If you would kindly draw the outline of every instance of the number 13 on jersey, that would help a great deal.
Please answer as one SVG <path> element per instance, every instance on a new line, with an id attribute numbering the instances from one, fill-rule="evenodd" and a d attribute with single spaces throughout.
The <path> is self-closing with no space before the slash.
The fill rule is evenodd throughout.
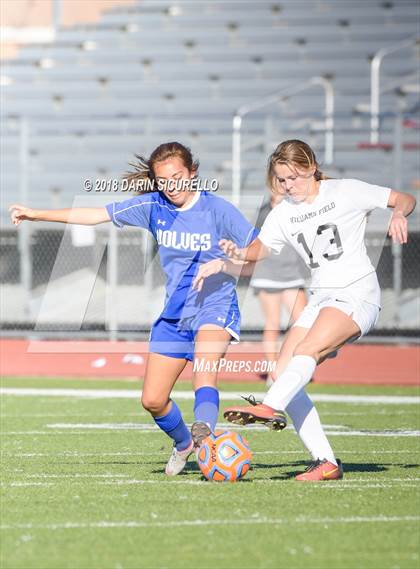
<path id="1" fill-rule="evenodd" d="M 343 248 L 339 232 L 337 226 L 332 223 L 327 223 L 322 225 L 318 226 L 316 236 L 321 236 L 324 232 L 331 231 L 331 236 L 328 243 L 331 245 L 335 245 L 337 251 L 328 253 L 323 253 L 322 256 L 329 261 L 337 260 L 343 253 Z M 309 259 L 308 265 L 312 270 L 320 267 L 319 263 L 315 260 L 312 252 L 308 246 L 308 245 L 302 232 L 297 235 L 297 241 L 303 248 Z M 316 237 L 314 242 L 316 242 Z"/>

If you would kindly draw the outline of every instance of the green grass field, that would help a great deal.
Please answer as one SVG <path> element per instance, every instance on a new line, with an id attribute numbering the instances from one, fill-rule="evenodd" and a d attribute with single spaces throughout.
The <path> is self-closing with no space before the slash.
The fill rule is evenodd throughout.
<path id="1" fill-rule="evenodd" d="M 2 395 L 2 425 L 1 568 L 79 569 L 180 568 L 381 568 L 418 568 L 420 548 L 419 437 L 420 417 L 415 398 L 407 404 L 390 402 L 323 401 L 317 405 L 334 448 L 346 467 L 344 481 L 309 484 L 295 483 L 293 475 L 304 468 L 307 457 L 293 429 L 278 433 L 252 428 L 243 431 L 254 453 L 253 468 L 243 481 L 234 484 L 205 482 L 193 460 L 185 472 L 171 480 L 162 472 L 171 449 L 169 439 L 155 429 L 135 397 L 88 397 L 81 391 L 49 397 L 52 389 L 73 389 L 138 391 L 138 385 L 132 382 L 14 379 L 3 379 L 3 388 L 42 388 L 51 390 L 22 396 L 12 393 Z M 410 388 L 353 388 L 311 385 L 311 394 L 418 396 L 418 391 Z M 177 399 L 189 423 L 192 419 L 192 400 Z M 249 393 L 250 386 L 222 385 L 222 390 Z M 190 390 L 189 383 L 179 384 L 178 391 Z M 236 400 L 222 401 L 222 407 Z M 262 386 L 251 385 L 254 392 Z"/>

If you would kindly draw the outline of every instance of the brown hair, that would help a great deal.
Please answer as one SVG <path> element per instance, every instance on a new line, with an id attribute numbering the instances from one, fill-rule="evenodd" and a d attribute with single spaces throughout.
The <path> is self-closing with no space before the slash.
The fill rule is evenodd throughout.
<path id="1" fill-rule="evenodd" d="M 277 164 L 284 164 L 295 168 L 310 169 L 315 167 L 314 177 L 316 181 L 327 179 L 324 173 L 320 171 L 318 162 L 314 152 L 308 144 L 300 140 L 294 139 L 281 142 L 269 157 L 267 167 L 267 177 L 266 179 L 268 187 L 272 190 L 274 189 L 273 184 L 275 176 L 274 167 Z"/>
<path id="2" fill-rule="evenodd" d="M 152 190 L 150 189 L 155 181 L 154 167 L 157 162 L 162 162 L 172 157 L 178 157 L 182 160 L 184 165 L 190 172 L 198 170 L 199 165 L 199 161 L 194 159 L 191 150 L 187 147 L 178 142 L 168 142 L 160 145 L 154 149 L 149 158 L 143 156 L 135 153 L 136 162 L 130 162 L 129 165 L 133 167 L 134 171 L 126 172 L 123 176 L 129 183 L 134 182 L 138 184 L 139 191 L 156 191 L 156 187 Z M 143 186 L 147 189 L 140 190 Z M 146 185 L 144 182 L 150 182 Z"/>

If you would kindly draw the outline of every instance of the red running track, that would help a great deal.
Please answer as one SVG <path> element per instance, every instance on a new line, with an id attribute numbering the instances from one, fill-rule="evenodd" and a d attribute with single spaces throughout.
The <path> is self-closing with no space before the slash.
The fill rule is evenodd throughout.
<path id="1" fill-rule="evenodd" d="M 33 341 L 10 339 L 1 339 L 0 344 L 0 370 L 2 376 L 76 377 L 91 378 L 143 378 L 148 352 L 148 342 L 67 341 Z M 316 383 L 331 384 L 412 385 L 420 385 L 420 348 L 416 346 L 393 345 L 373 345 L 362 344 L 345 346 L 340 352 L 337 358 L 325 362 L 316 371 L 315 379 Z M 231 381 L 257 381 L 259 376 L 253 371 L 255 361 L 263 361 L 260 342 L 242 342 L 238 345 L 231 346 L 226 356 L 226 368 L 221 370 L 219 374 L 220 379 Z M 182 375 L 182 379 L 190 379 L 192 374 L 192 366 L 188 365 Z M 242 367 L 246 361 L 251 368 L 251 372 Z"/>

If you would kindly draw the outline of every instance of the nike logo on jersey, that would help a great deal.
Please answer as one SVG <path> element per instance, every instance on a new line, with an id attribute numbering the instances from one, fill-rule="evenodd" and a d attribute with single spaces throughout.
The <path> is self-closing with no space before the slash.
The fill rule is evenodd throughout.
<path id="1" fill-rule="evenodd" d="M 156 233 L 156 237 L 158 245 L 168 248 L 172 248 L 180 250 L 201 251 L 208 251 L 211 247 L 211 237 L 209 233 L 203 234 L 195 233 L 179 232 L 175 231 L 158 229 Z"/>

